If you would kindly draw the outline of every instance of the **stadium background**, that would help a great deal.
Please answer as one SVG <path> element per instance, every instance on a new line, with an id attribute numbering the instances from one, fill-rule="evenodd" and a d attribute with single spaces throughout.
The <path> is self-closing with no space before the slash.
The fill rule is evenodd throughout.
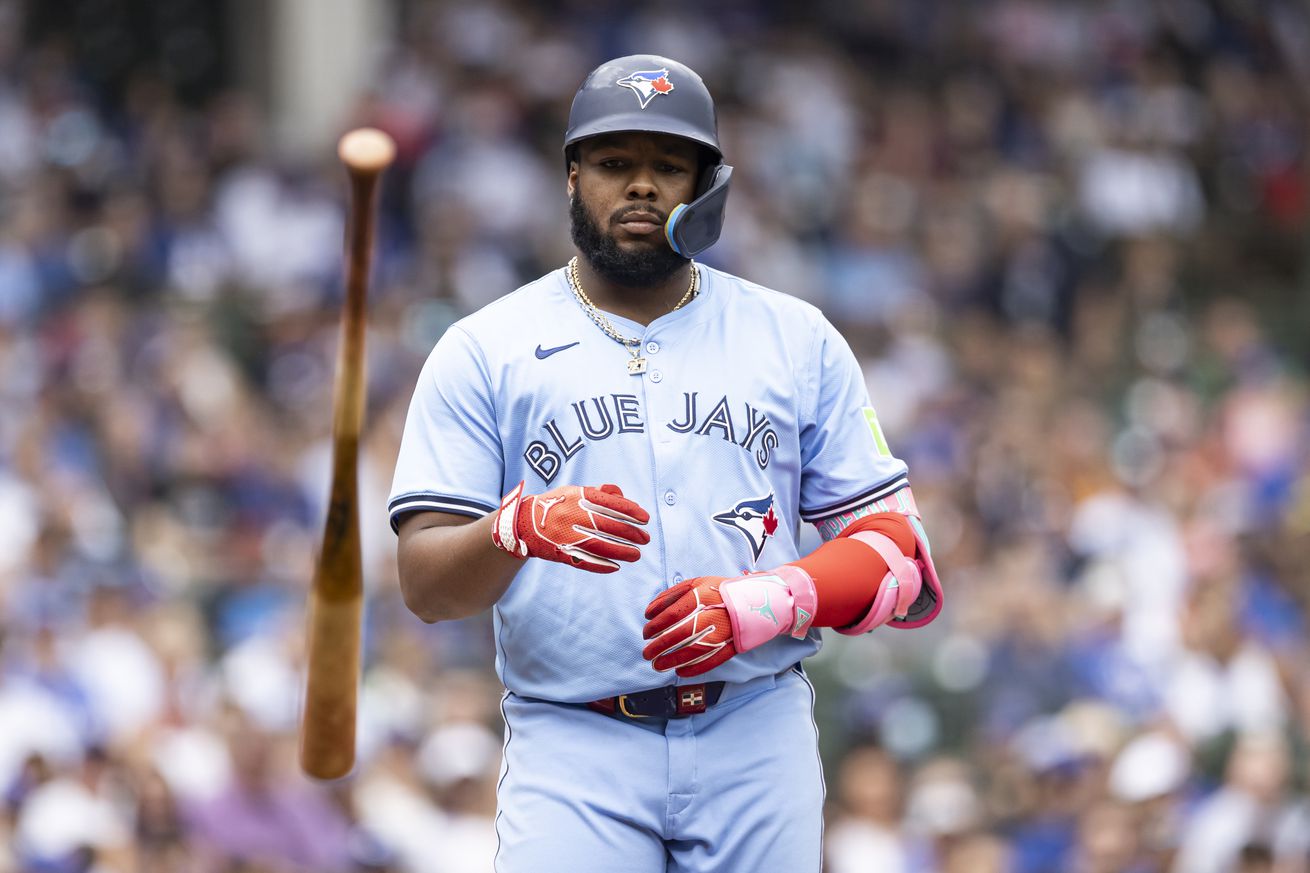
<path id="1" fill-rule="evenodd" d="M 1304 612 L 1310 595 L 1310 225 L 1306 219 L 1310 16 L 1293 0 L 897 0 L 624 4 L 569 2 L 0 0 L 0 871 L 488 871 L 500 736 L 486 620 L 424 626 L 400 604 L 384 502 L 408 396 L 424 354 L 452 320 L 567 259 L 560 139 L 573 89 L 598 60 L 638 50 L 672 54 L 703 73 L 719 101 L 724 146 L 737 170 L 725 238 L 704 260 L 821 305 L 857 349 L 890 443 L 910 464 L 950 603 L 929 629 L 829 641 L 814 663 L 829 790 L 829 873 L 1297 873 L 1310 858 L 1310 807 L 1305 800 L 1310 691 Z M 336 135 L 361 122 L 383 126 L 401 146 L 383 196 L 380 258 L 370 305 L 370 397 L 363 477 L 368 610 L 359 774 L 341 786 L 311 786 L 293 770 L 303 604 L 325 500 L 331 371 L 339 306 L 344 175 L 331 154 Z"/>

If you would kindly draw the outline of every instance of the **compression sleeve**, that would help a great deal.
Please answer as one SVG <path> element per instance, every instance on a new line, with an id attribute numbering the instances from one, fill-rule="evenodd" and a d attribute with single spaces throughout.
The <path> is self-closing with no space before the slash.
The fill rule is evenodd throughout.
<path id="1" fill-rule="evenodd" d="M 874 548 L 852 537 L 856 533 L 864 531 L 885 535 L 909 558 L 916 554 L 916 539 L 908 517 L 897 512 L 883 512 L 858 518 L 843 529 L 837 537 L 825 543 L 805 557 L 789 563 L 802 569 L 813 579 L 817 594 L 817 609 L 814 624 L 818 626 L 842 628 L 854 625 L 869 612 L 881 582 L 889 571 L 888 563 Z"/>

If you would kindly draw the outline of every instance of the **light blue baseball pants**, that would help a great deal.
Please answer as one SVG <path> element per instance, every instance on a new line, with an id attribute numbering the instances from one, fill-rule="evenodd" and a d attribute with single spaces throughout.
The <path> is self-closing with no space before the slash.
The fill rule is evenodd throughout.
<path id="1" fill-rule="evenodd" d="M 820 873 L 824 787 L 813 715 L 813 688 L 797 669 L 726 687 L 719 703 L 702 714 L 680 719 L 627 720 L 578 707 L 506 695 L 501 706 L 506 720 L 506 748 L 498 790 L 496 873 L 769 873 Z"/>

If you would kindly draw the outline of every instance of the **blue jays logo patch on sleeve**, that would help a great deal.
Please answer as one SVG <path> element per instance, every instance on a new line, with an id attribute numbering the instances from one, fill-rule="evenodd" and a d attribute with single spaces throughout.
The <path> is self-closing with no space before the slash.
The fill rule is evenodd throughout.
<path id="1" fill-rule="evenodd" d="M 774 496 L 771 492 L 767 497 L 742 500 L 731 509 L 713 516 L 714 521 L 735 530 L 745 538 L 752 549 L 753 560 L 758 561 L 767 538 L 773 536 L 779 524 L 779 520 L 774 508 Z"/>
<path id="2" fill-rule="evenodd" d="M 640 104 L 640 108 L 644 110 L 655 97 L 661 94 L 667 94 L 674 90 L 674 85 L 668 79 L 668 69 L 635 72 L 617 81 L 617 85 L 630 89 L 636 94 Z"/>

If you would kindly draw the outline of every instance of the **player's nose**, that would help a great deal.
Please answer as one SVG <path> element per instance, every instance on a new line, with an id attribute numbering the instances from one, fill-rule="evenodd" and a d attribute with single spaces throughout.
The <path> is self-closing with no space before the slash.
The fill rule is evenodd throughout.
<path id="1" fill-rule="evenodd" d="M 629 181 L 625 192 L 628 200 L 654 200 L 658 198 L 658 189 L 654 175 L 648 167 L 640 166 L 634 170 L 633 174 Z"/>

